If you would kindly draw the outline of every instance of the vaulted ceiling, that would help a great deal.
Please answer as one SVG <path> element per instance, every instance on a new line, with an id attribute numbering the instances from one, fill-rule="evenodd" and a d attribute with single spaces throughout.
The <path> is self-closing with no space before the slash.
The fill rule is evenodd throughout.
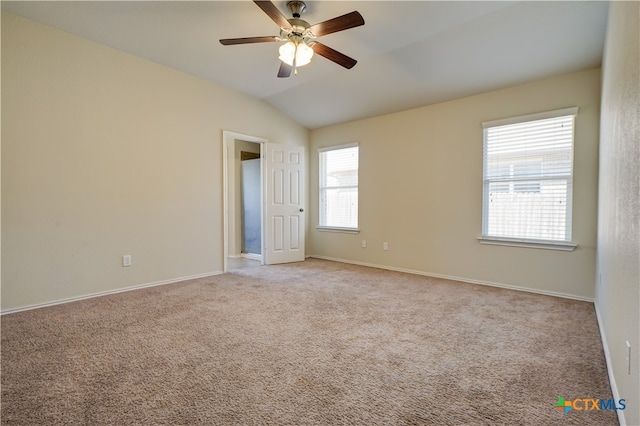
<path id="1" fill-rule="evenodd" d="M 350 71 L 318 55 L 294 77 L 277 79 L 279 42 L 223 46 L 217 40 L 224 38 L 278 35 L 277 25 L 251 1 L 106 1 L 64 2 L 2 1 L 2 9 L 137 56 L 202 78 L 262 99 L 308 128 L 315 128 L 407 109 L 524 83 L 556 75 L 598 67 L 601 63 L 608 9 L 605 1 L 307 1 L 307 9 L 301 18 L 313 24 L 356 10 L 364 17 L 365 25 L 322 37 L 321 42 L 359 61 Z M 286 1 L 277 0 L 273 3 L 289 18 Z"/>

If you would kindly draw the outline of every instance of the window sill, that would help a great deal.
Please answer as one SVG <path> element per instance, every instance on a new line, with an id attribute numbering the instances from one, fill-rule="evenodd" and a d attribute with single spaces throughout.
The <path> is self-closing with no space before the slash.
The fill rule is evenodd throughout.
<path id="1" fill-rule="evenodd" d="M 356 228 L 349 228 L 335 227 L 320 226 L 316 227 L 317 230 L 323 232 L 335 232 L 340 233 L 357 234 L 361 231 L 360 230 Z"/>
<path id="2" fill-rule="evenodd" d="M 577 247 L 578 244 L 567 242 L 536 240 L 514 239 L 509 238 L 487 237 L 477 237 L 478 241 L 482 244 L 508 246 L 532 248 L 565 251 L 574 251 Z"/>

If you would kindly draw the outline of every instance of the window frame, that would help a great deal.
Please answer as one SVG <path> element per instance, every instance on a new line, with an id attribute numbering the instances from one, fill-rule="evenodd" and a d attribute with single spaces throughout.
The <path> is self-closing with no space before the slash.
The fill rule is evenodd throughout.
<path id="1" fill-rule="evenodd" d="M 322 154 L 326 152 L 352 148 L 358 148 L 358 174 L 359 176 L 360 162 L 360 156 L 359 143 L 351 143 L 318 148 L 317 153 L 318 151 L 318 224 L 315 228 L 319 231 L 328 232 L 336 232 L 356 234 L 360 232 L 359 225 L 359 178 L 357 185 L 349 185 L 344 187 L 355 188 L 358 192 L 358 214 L 356 219 L 358 223 L 356 227 L 346 227 L 323 225 L 320 224 L 322 220 L 322 201 L 323 189 L 327 189 L 321 186 L 323 179 L 321 174 L 322 172 Z"/>
<path id="2" fill-rule="evenodd" d="M 483 134 L 483 155 L 482 178 L 483 185 L 482 198 L 482 235 L 477 238 L 480 243 L 485 244 L 570 251 L 572 252 L 578 245 L 570 240 L 573 238 L 573 223 L 572 219 L 573 209 L 574 152 L 575 148 L 576 118 L 579 107 L 571 107 L 562 109 L 486 122 L 482 122 Z M 566 213 L 567 221 L 565 227 L 565 232 L 569 237 L 564 240 L 550 240 L 519 237 L 515 238 L 509 237 L 489 235 L 488 230 L 489 215 L 488 206 L 490 196 L 489 189 L 490 182 L 499 182 L 503 179 L 492 179 L 487 177 L 487 129 L 497 127 L 561 117 L 573 116 L 572 138 L 571 145 L 571 171 L 569 176 L 565 178 L 567 182 Z M 504 185 L 516 185 L 518 178 L 513 174 L 515 167 L 511 167 L 512 179 L 500 183 Z M 547 180 L 554 179 L 554 177 L 541 173 L 539 180 Z"/>

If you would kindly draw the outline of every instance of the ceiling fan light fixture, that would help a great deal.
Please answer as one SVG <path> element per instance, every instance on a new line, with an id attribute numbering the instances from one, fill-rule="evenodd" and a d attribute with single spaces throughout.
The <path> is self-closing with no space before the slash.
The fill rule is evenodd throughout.
<path id="1" fill-rule="evenodd" d="M 293 61 L 295 56 L 296 50 L 296 44 L 292 41 L 288 41 L 282 45 L 279 49 L 279 59 L 283 62 L 287 63 L 288 65 L 293 66 Z"/>
<path id="2" fill-rule="evenodd" d="M 258 7 L 277 24 L 280 29 L 280 36 L 244 37 L 240 38 L 220 39 L 221 45 L 232 45 L 271 42 L 284 42 L 279 49 L 280 66 L 277 76 L 281 78 L 290 77 L 292 73 L 297 75 L 297 68 L 310 62 L 315 53 L 347 69 L 351 69 L 357 61 L 317 41 L 318 37 L 361 26 L 365 24 L 363 17 L 356 11 L 349 13 L 312 25 L 299 17 L 306 9 L 305 1 L 287 1 L 287 7 L 293 15 L 293 19 L 287 19 L 271 0 L 253 0 Z"/>
<path id="3" fill-rule="evenodd" d="M 310 46 L 303 41 L 298 47 L 296 54 L 296 65 L 301 66 L 308 64 L 313 56 L 314 52 Z"/>
<path id="4" fill-rule="evenodd" d="M 294 66 L 294 59 L 296 67 L 304 66 L 310 62 L 314 52 L 310 46 L 303 41 L 297 42 L 290 39 L 279 48 L 280 60 L 290 66 Z"/>

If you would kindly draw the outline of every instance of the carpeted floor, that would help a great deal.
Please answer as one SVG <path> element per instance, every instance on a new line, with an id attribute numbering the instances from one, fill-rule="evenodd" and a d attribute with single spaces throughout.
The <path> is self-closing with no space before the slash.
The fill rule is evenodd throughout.
<path id="1" fill-rule="evenodd" d="M 614 411 L 562 411 L 553 407 L 559 398 L 612 398 L 593 305 L 582 302 L 313 259 L 301 263 L 251 268 L 209 278 L 124 293 L 2 316 L 2 330 L 2 424 L 29 425 L 83 424 L 92 425 L 170 424 L 315 425 L 406 425 L 616 425 L 618 420 Z"/>

